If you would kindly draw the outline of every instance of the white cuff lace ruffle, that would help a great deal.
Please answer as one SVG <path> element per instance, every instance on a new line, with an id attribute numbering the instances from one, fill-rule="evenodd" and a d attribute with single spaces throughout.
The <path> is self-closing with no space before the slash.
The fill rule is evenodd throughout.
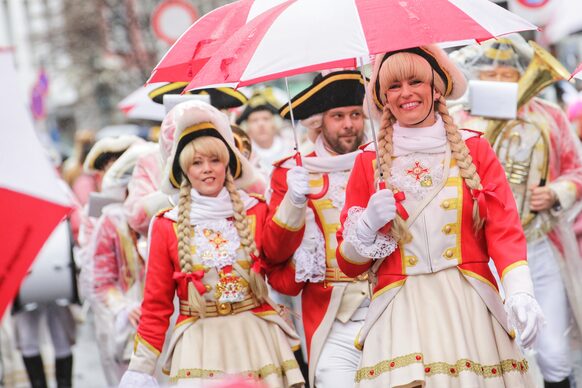
<path id="1" fill-rule="evenodd" d="M 388 256 L 397 249 L 397 243 L 391 236 L 380 233 L 377 233 L 375 240 L 372 244 L 367 244 L 361 241 L 357 234 L 357 228 L 358 222 L 362 216 L 365 208 L 353 206 L 348 211 L 348 215 L 344 224 L 343 236 L 345 241 L 351 244 L 355 248 L 356 252 L 364 257 L 374 259 L 382 259 Z"/>
<path id="2" fill-rule="evenodd" d="M 325 242 L 323 236 L 318 229 L 311 233 L 305 236 L 300 246 L 294 255 L 295 265 L 295 280 L 298 282 L 303 282 L 308 281 L 314 283 L 321 282 L 325 279 L 326 265 Z M 304 233 L 308 233 L 308 227 Z"/>

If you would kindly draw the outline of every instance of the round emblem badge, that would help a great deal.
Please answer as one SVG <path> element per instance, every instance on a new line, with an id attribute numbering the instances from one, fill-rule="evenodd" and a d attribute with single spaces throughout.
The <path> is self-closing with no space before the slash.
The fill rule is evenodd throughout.
<path id="1" fill-rule="evenodd" d="M 520 4 L 526 7 L 531 8 L 539 8 L 544 6 L 551 0 L 517 0 Z"/>

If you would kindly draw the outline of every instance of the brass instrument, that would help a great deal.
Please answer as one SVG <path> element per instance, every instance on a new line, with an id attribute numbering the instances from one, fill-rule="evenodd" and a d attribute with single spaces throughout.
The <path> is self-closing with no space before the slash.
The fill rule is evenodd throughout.
<path id="1" fill-rule="evenodd" d="M 540 127 L 518 118 L 513 120 L 489 120 L 484 136 L 491 143 L 502 163 L 517 203 L 520 216 L 524 228 L 536 217 L 537 213 L 529 209 L 528 193 L 529 187 L 528 181 L 533 168 L 532 163 L 536 149 L 543 149 L 543 155 L 540 170 L 540 178 L 538 186 L 545 186 L 549 171 L 549 152 L 550 148 L 549 129 Z M 534 50 L 534 56 L 518 83 L 518 110 L 522 107 L 546 87 L 559 80 L 568 79 L 570 75 L 566 68 L 553 56 L 533 41 L 528 41 Z M 539 132 L 537 139 L 528 145 L 530 147 L 528 157 L 516 158 L 517 148 L 524 146 L 523 132 L 533 132 Z M 506 147 L 504 156 L 503 154 L 502 147 Z"/>
<path id="2" fill-rule="evenodd" d="M 570 73 L 559 61 L 543 48 L 533 41 L 529 41 L 530 46 L 534 48 L 534 55 L 530 63 L 518 83 L 518 98 L 517 107 L 518 111 L 522 107 L 534 97 L 542 90 L 553 83 L 562 80 L 568 80 L 570 77 Z M 508 123 L 508 120 L 504 120 L 494 119 L 489 121 L 484 137 L 493 145 L 502 130 Z"/>
<path id="3" fill-rule="evenodd" d="M 536 217 L 537 213 L 529 209 L 528 193 L 529 187 L 528 183 L 532 169 L 532 162 L 534 162 L 535 152 L 538 146 L 543 150 L 543 154 L 541 164 L 538 159 L 533 166 L 541 165 L 540 178 L 538 186 L 545 186 L 549 171 L 549 161 L 550 143 L 549 134 L 546 130 L 539 128 L 534 124 L 518 119 L 510 121 L 506 126 L 496 141 L 494 150 L 500 159 L 505 171 L 507 179 L 510 184 L 516 202 L 522 225 L 524 228 Z M 535 133 L 540 135 L 529 144 L 522 144 L 525 142 L 523 134 L 520 130 L 527 131 L 527 128 L 531 128 Z M 519 148 L 524 146 L 527 152 L 527 157 L 518 158 Z"/>

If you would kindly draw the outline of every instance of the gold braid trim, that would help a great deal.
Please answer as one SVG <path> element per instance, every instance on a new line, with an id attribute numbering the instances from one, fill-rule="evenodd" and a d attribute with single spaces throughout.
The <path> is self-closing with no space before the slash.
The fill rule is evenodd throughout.
<path id="1" fill-rule="evenodd" d="M 499 364 L 489 365 L 483 365 L 472 360 L 466 359 L 460 359 L 456 363 L 452 364 L 444 362 L 437 362 L 424 364 L 422 353 L 415 353 L 397 357 L 391 360 L 382 361 L 372 367 L 367 367 L 359 369 L 356 374 L 356 382 L 374 379 L 380 375 L 391 371 L 395 369 L 405 367 L 414 364 L 420 364 L 424 365 L 425 376 L 429 376 L 439 374 L 446 374 L 452 377 L 458 377 L 460 372 L 470 372 L 488 378 L 497 377 L 510 372 L 518 372 L 525 374 L 529 368 L 527 361 L 524 359 L 520 361 L 512 359 L 502 360 Z"/>
<path id="2" fill-rule="evenodd" d="M 271 364 L 264 366 L 258 370 L 250 371 L 244 371 L 237 373 L 238 375 L 250 378 L 261 379 L 272 374 L 275 374 L 282 377 L 288 371 L 295 369 L 299 369 L 299 366 L 296 360 L 287 360 L 282 362 L 280 366 L 278 366 Z M 191 369 L 180 369 L 176 375 L 171 377 L 170 380 L 173 383 L 177 382 L 179 379 L 194 378 L 210 379 L 218 377 L 225 374 L 225 372 L 218 370 L 212 370 L 196 368 Z"/>

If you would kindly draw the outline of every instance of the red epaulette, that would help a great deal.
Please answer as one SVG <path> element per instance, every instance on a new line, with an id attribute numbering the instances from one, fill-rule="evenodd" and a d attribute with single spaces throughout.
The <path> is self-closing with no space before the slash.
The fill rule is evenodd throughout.
<path id="1" fill-rule="evenodd" d="M 366 152 L 375 152 L 373 145 L 373 141 L 372 141 L 358 147 L 361 151 Z M 371 146 L 372 146 L 370 149 L 366 149 L 370 147 Z"/>
<path id="2" fill-rule="evenodd" d="M 295 154 L 294 154 L 274 162 L 273 165 L 275 167 L 280 167 L 286 162 L 289 160 L 294 158 Z M 306 155 L 302 155 L 302 157 L 314 157 L 316 156 L 315 151 L 313 151 Z"/>
<path id="3" fill-rule="evenodd" d="M 249 196 L 254 198 L 258 200 L 263 203 L 266 202 L 266 198 L 262 195 L 257 193 L 248 193 Z"/>
<path id="4" fill-rule="evenodd" d="M 484 132 L 472 129 L 466 128 L 459 128 L 459 130 L 466 131 L 477 134 L 479 136 L 483 136 L 484 134 Z"/>
<path id="5" fill-rule="evenodd" d="M 282 163 L 283 164 L 290 159 L 292 159 L 294 155 L 292 155 L 276 161 L 273 164 L 274 167 L 281 167 Z"/>
<path id="6" fill-rule="evenodd" d="M 363 150 L 361 151 L 365 151 L 365 148 L 369 146 L 369 145 L 373 143 L 372 141 L 370 142 L 369 142 L 359 146 L 358 149 Z"/>
<path id="7" fill-rule="evenodd" d="M 162 217 L 164 214 L 173 209 L 173 207 L 166 207 L 168 208 L 164 208 L 158 211 L 155 216 L 158 217 Z"/>

